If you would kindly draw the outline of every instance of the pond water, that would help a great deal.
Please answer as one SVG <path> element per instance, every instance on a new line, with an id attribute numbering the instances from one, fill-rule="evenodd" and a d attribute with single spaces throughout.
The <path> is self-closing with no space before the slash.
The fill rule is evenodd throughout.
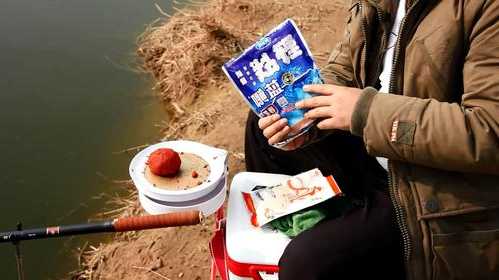
<path id="1" fill-rule="evenodd" d="M 146 26 L 160 16 L 154 5 L 158 2 L 166 12 L 170 10 L 170 1 L 104 0 L 1 0 L 0 8 L 0 231 L 12 230 L 18 221 L 22 221 L 25 228 L 47 225 L 81 223 L 95 217 L 106 205 L 107 197 L 98 198 L 102 193 L 112 195 L 124 191 L 118 186 L 110 183 L 109 179 L 128 179 L 127 166 L 133 154 L 114 153 L 129 147 L 155 142 L 160 136 L 156 127 L 166 116 L 160 104 L 154 99 L 151 89 L 152 84 L 147 75 L 134 73 L 136 38 Z M 68 238 L 23 242 L 22 247 L 26 279 L 65 279 L 65 273 L 76 268 L 75 250 L 88 240 L 97 242 L 107 237 L 99 235 L 89 238 Z M 14 247 L 9 244 L 0 244 L 0 279 L 16 279 Z"/>

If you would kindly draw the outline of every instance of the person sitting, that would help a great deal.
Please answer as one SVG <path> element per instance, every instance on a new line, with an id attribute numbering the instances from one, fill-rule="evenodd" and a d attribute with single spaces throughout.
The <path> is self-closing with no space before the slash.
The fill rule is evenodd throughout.
<path id="1" fill-rule="evenodd" d="M 325 174 L 332 174 L 354 205 L 338 217 L 325 220 L 294 238 L 287 247 L 279 263 L 279 280 L 383 277 L 389 279 L 499 279 L 499 120 L 499 1 L 447 1 L 402 0 L 398 1 L 353 1 L 344 38 L 332 53 L 328 63 L 322 70 L 326 84 L 306 86 L 305 90 L 318 95 L 298 103 L 296 107 L 310 109 L 304 116 L 317 121 L 317 125 L 284 147 L 273 147 L 286 137 L 290 129 L 286 120 L 277 115 L 261 118 L 250 112 L 246 125 L 245 148 L 247 170 L 292 175 L 317 167 Z"/>

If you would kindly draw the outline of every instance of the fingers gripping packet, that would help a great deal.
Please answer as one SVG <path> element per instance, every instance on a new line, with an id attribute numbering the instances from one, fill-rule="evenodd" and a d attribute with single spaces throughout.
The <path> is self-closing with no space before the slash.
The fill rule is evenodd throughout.
<path id="1" fill-rule="evenodd" d="M 319 70 L 315 64 L 310 51 L 295 23 L 288 19 L 275 28 L 253 45 L 247 49 L 239 56 L 224 64 L 223 70 L 256 114 L 262 117 L 277 113 L 288 120 L 291 131 L 288 136 L 288 140 L 306 131 L 312 125 L 312 121 L 304 119 L 304 110 L 295 108 L 295 103 L 312 96 L 303 90 L 304 84 L 317 84 L 322 82 Z"/>
<path id="2" fill-rule="evenodd" d="M 257 188 L 250 192 L 243 192 L 243 198 L 247 208 L 251 215 L 251 223 L 255 226 L 262 226 L 278 218 L 304 209 L 320 203 L 337 195 L 341 195 L 342 192 L 332 176 L 325 176 L 316 168 L 292 177 L 274 186 Z"/>

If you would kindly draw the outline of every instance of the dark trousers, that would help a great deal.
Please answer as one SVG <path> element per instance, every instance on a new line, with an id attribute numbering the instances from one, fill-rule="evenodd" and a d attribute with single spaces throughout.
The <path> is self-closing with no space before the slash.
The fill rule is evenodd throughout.
<path id="1" fill-rule="evenodd" d="M 325 220 L 313 228 L 300 234 L 290 242 L 279 262 L 279 280 L 302 279 L 360 279 L 369 277 L 389 279 L 404 279 L 401 248 L 400 234 L 396 225 L 391 202 L 386 193 L 387 175 L 383 168 L 366 152 L 362 139 L 343 132 L 335 132 L 312 144 L 294 151 L 287 152 L 269 146 L 257 125 L 258 117 L 250 112 L 246 125 L 245 146 L 246 166 L 248 171 L 294 175 L 317 167 L 326 175 L 333 175 L 344 193 L 356 205 L 338 217 Z"/>

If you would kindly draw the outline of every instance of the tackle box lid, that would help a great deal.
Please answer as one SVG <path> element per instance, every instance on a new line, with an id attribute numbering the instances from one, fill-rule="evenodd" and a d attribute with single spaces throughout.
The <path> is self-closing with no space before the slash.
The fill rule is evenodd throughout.
<path id="1" fill-rule="evenodd" d="M 240 263 L 266 265 L 277 265 L 280 258 L 291 239 L 282 233 L 272 229 L 267 226 L 262 228 L 253 226 L 250 220 L 250 214 L 244 203 L 242 193 L 252 190 L 256 186 L 268 186 L 277 184 L 291 176 L 265 173 L 242 172 L 234 176 L 231 185 L 229 194 L 226 227 L 226 247 L 229 258 Z"/>

